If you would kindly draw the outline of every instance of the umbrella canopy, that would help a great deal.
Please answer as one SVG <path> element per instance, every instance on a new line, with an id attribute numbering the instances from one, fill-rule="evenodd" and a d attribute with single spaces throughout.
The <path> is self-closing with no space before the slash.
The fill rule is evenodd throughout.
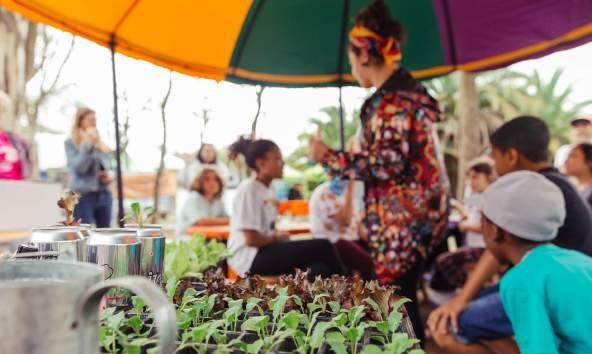
<path id="1" fill-rule="evenodd" d="M 287 1 L 243 0 L 190 1 L 182 0 L 0 0 L 0 4 L 35 21 L 46 23 L 81 36 L 105 46 L 114 45 L 118 52 L 187 74 L 210 79 L 281 86 L 331 86 L 352 82 L 346 57 L 347 29 L 351 27 L 353 18 L 370 0 L 293 0 Z M 436 0 L 388 0 L 392 15 L 402 22 L 408 34 L 403 49 L 403 64 L 420 79 L 445 74 L 455 70 L 480 71 L 507 65 L 517 61 L 578 45 L 592 38 L 592 0 L 516 0 L 512 1 Z"/>

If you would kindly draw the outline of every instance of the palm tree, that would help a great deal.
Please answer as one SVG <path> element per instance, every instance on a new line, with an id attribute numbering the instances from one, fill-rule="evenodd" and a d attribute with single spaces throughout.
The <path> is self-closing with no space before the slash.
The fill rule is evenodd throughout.
<path id="1" fill-rule="evenodd" d="M 309 118 L 310 125 L 314 126 L 316 131 L 320 131 L 321 137 L 332 149 L 340 149 L 340 128 L 341 126 L 339 112 L 339 107 L 333 106 L 321 108 L 320 112 L 324 116 Z M 315 133 L 306 132 L 299 135 L 300 146 L 294 152 L 288 156 L 287 161 L 288 165 L 297 170 L 303 171 L 313 166 L 308 162 L 308 143 Z M 359 110 L 355 110 L 349 116 L 344 116 L 344 121 L 345 139 L 348 140 L 356 134 L 360 126 L 359 115 Z"/>
<path id="2" fill-rule="evenodd" d="M 573 90 L 571 86 L 562 89 L 560 85 L 562 70 L 557 69 L 548 80 L 544 80 L 536 70 L 531 74 L 526 74 L 505 69 L 482 74 L 476 79 L 479 98 L 480 112 L 473 117 L 481 132 L 480 137 L 472 140 L 467 145 L 484 147 L 488 145 L 488 136 L 494 130 L 505 120 L 521 115 L 531 115 L 540 117 L 548 124 L 552 137 L 552 142 L 551 146 L 553 150 L 568 141 L 569 121 L 592 104 L 592 100 L 577 103 L 573 103 L 571 97 Z M 465 155 L 458 149 L 459 133 L 463 127 L 459 122 L 459 74 L 456 73 L 425 82 L 426 87 L 439 102 L 444 115 L 444 120 L 439 126 L 440 137 L 449 161 L 456 163 L 459 157 Z M 462 178 L 463 171 L 458 171 L 450 175 L 451 179 L 455 180 L 457 176 Z"/>

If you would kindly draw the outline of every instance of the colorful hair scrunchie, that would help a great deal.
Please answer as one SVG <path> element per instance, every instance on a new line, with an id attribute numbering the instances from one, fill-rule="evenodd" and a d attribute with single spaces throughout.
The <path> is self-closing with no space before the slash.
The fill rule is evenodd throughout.
<path id="1" fill-rule="evenodd" d="M 357 25 L 352 28 L 349 34 L 350 43 L 356 47 L 361 48 L 382 56 L 386 64 L 392 64 L 401 60 L 402 56 L 400 48 L 400 43 L 392 36 L 385 38 L 377 34 L 371 30 L 361 25 Z"/>

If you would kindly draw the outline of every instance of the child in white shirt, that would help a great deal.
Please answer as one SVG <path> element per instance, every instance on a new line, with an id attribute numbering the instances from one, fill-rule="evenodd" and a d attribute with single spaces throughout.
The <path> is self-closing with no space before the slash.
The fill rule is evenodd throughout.
<path id="1" fill-rule="evenodd" d="M 247 273 L 265 275 L 277 275 L 291 273 L 296 269 L 311 269 L 310 276 L 329 276 L 333 274 L 344 274 L 344 270 L 340 260 L 332 244 L 326 240 L 288 241 L 287 235 L 278 233 L 275 229 L 275 223 L 277 215 L 277 205 L 272 184 L 272 180 L 283 177 L 283 168 L 284 164 L 280 150 L 274 142 L 267 140 L 258 140 L 254 141 L 243 139 L 232 145 L 236 151 L 230 152 L 243 154 L 247 164 L 255 173 L 254 177 L 243 182 L 238 189 L 234 202 L 231 223 L 231 229 L 228 245 L 232 255 L 228 263 L 239 276 L 244 277 Z"/>

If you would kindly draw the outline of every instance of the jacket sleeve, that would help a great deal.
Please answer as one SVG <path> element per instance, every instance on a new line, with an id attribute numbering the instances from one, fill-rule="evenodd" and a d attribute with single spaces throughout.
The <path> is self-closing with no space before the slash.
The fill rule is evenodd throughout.
<path id="1" fill-rule="evenodd" d="M 65 141 L 65 146 L 67 161 L 68 168 L 74 171 L 79 174 L 83 175 L 89 173 L 95 162 L 95 149 L 93 145 L 89 144 L 81 144 L 78 149 L 70 140 Z"/>
<path id="2" fill-rule="evenodd" d="M 404 173 L 407 169 L 407 159 L 409 152 L 409 142 L 411 126 L 413 119 L 412 113 L 400 105 L 397 98 L 387 98 L 383 99 L 375 113 L 366 124 L 371 124 L 372 141 L 362 152 L 353 154 L 341 151 L 329 151 L 323 163 L 330 175 L 367 181 L 372 180 L 388 180 Z"/>

